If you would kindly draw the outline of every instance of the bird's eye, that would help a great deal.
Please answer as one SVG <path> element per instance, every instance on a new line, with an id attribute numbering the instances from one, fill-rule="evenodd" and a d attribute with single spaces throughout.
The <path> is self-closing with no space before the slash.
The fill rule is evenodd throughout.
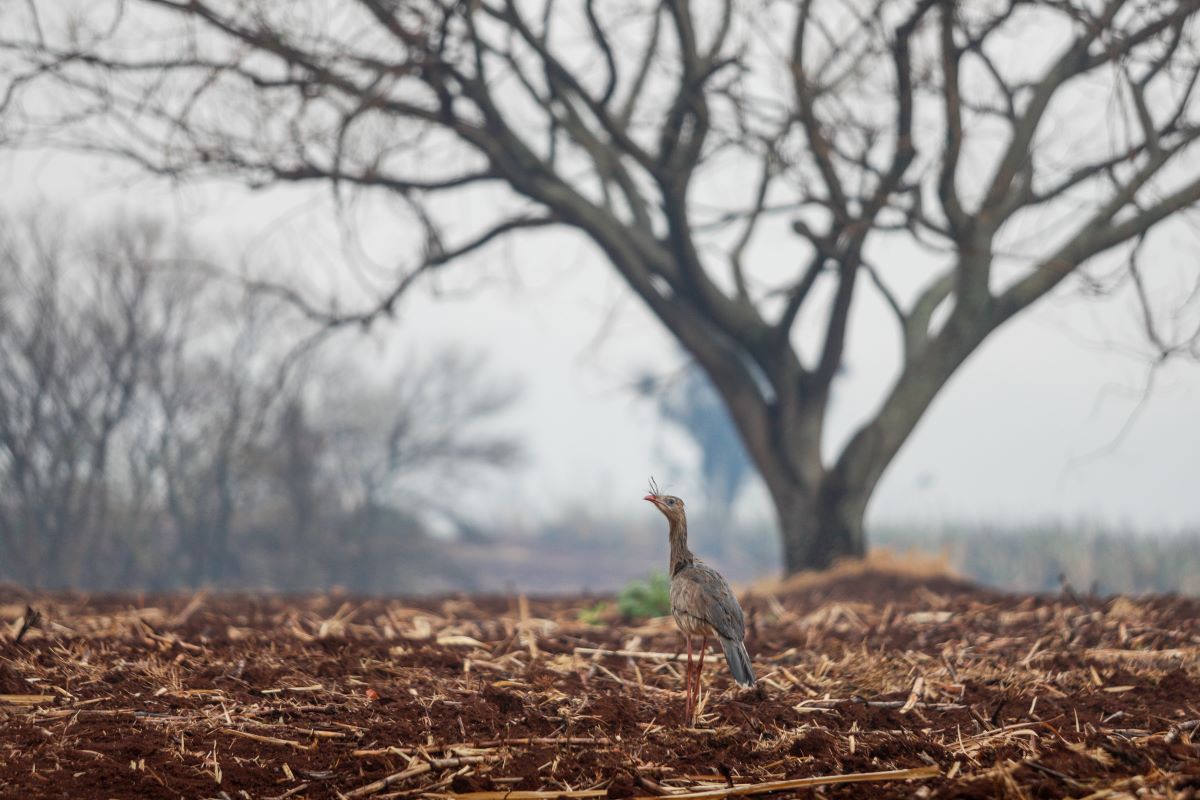
<path id="1" fill-rule="evenodd" d="M 670 506 L 674 506 L 675 504 L 675 500 L 673 499 L 668 499 L 666 503 Z"/>

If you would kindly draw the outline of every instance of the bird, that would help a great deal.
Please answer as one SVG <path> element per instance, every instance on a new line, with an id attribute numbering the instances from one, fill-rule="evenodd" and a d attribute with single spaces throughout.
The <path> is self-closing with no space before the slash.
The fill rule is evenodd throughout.
<path id="1" fill-rule="evenodd" d="M 755 676 L 744 642 L 745 626 L 743 612 L 727 581 L 715 570 L 697 559 L 688 547 L 686 510 L 683 500 L 674 496 L 661 494 L 652 480 L 651 491 L 643 499 L 654 504 L 669 522 L 670 563 L 670 600 L 671 612 L 677 626 L 686 638 L 688 651 L 686 714 L 689 720 L 694 718 L 708 636 L 714 636 L 720 643 L 733 678 L 741 686 L 755 685 Z M 698 665 L 692 670 L 692 639 L 695 635 L 702 637 Z"/>

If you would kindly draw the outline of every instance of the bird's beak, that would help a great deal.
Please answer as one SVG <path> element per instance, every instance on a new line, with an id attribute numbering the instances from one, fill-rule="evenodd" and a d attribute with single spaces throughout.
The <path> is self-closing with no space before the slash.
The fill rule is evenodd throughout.
<path id="1" fill-rule="evenodd" d="M 657 496 L 653 495 L 647 495 L 642 499 L 649 501 L 653 503 L 658 504 L 658 500 Z"/>

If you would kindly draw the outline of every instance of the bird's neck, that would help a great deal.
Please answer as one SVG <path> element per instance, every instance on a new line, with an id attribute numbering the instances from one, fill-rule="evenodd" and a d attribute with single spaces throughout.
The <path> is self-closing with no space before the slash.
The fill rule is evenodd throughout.
<path id="1" fill-rule="evenodd" d="M 686 518 L 670 519 L 669 537 L 670 545 L 670 573 L 672 577 L 684 568 L 691 565 L 695 559 L 687 544 L 687 527 Z"/>

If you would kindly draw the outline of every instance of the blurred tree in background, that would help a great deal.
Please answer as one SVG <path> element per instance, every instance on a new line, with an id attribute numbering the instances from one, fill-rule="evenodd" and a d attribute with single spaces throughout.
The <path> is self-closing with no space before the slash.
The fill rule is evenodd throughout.
<path id="1" fill-rule="evenodd" d="M 643 374 L 635 383 L 637 393 L 653 401 L 660 416 L 693 442 L 700 451 L 700 468 L 704 489 L 703 508 L 717 530 L 727 529 L 733 508 L 741 489 L 754 474 L 754 470 L 727 409 L 707 376 L 697 365 L 690 364 L 676 374 L 664 379 L 651 374 Z"/>
<path id="2" fill-rule="evenodd" d="M 61 231 L 39 226 L 0 221 L 0 420 L 0 473 L 4 490 L 0 500 L 0 571 L 37 581 L 61 585 L 92 577 L 82 574 L 112 543 L 114 523 L 135 526 L 143 516 L 141 492 L 135 491 L 127 508 L 114 499 L 108 479 L 109 463 L 123 457 L 122 425 L 133 416 L 139 392 L 155 361 L 168 350 L 177 305 L 169 293 L 159 293 L 144 259 L 162 250 L 159 230 L 143 225 L 86 244 L 82 265 Z"/>
<path id="3" fill-rule="evenodd" d="M 254 186 L 309 182 L 396 197 L 424 241 L 375 304 L 362 309 L 326 308 L 285 285 L 272 288 L 330 325 L 359 324 L 391 312 L 413 283 L 517 232 L 564 225 L 587 237 L 704 370 L 724 402 L 776 506 L 788 572 L 865 552 L 864 509 L 880 478 L 948 380 L 992 333 L 1090 263 L 1095 287 L 1133 286 L 1156 357 L 1199 356 L 1200 326 L 1175 312 L 1196 306 L 1198 294 L 1176 291 L 1141 258 L 1170 219 L 1200 201 L 1200 163 L 1191 153 L 1200 133 L 1194 98 L 1200 67 L 1195 0 L 818 0 L 695 4 L 680 0 L 615 3 L 496 0 L 357 0 L 32 0 L 4 5 L 0 20 L 0 139 L 12 146 L 56 146 L 119 156 L 158 176 L 219 175 Z M 831 391 L 863 296 L 891 320 L 899 368 L 878 404 L 837 452 L 824 455 Z M 218 542 L 229 498 L 216 489 L 199 524 Z M 228 435 L 231 446 L 255 427 L 249 406 Z M 461 213 L 470 192 L 487 200 L 469 220 Z"/>
<path id="4" fill-rule="evenodd" d="M 446 511 L 424 487 L 456 479 L 456 515 L 466 521 L 470 482 L 482 472 L 513 465 L 519 454 L 513 442 L 489 428 L 516 396 L 476 361 L 454 351 L 428 352 L 378 379 L 327 352 L 328 342 L 296 348 L 311 325 L 298 323 L 289 305 L 219 280 L 189 245 L 152 223 L 116 223 L 97 233 L 64 234 L 48 214 L 0 223 L 0 578 L 43 587 L 255 586 L 302 591 L 342 582 L 364 591 L 415 591 L 467 582 L 423 528 L 428 513 Z"/>

